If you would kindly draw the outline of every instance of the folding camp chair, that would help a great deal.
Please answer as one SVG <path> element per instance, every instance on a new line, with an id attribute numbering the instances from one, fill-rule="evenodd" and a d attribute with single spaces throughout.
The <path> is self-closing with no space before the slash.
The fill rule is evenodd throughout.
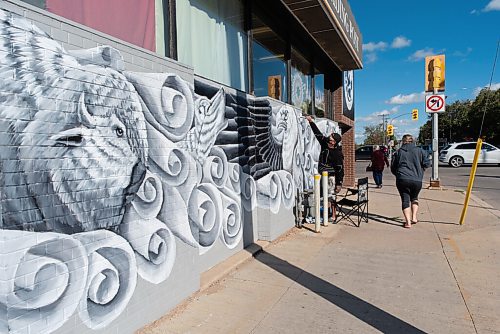
<path id="1" fill-rule="evenodd" d="M 356 188 L 348 188 L 345 195 L 339 200 L 337 194 L 337 199 L 335 202 L 337 217 L 336 222 L 346 219 L 358 227 L 360 226 L 361 222 L 368 222 L 368 177 L 359 179 Z M 357 225 L 351 216 L 357 215 Z"/>

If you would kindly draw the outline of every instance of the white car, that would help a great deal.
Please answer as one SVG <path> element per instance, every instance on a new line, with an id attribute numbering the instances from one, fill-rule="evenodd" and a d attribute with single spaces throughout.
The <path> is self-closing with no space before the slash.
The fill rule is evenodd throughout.
<path id="1" fill-rule="evenodd" d="M 448 145 L 441 150 L 439 154 L 439 161 L 448 164 L 456 169 L 464 164 L 472 164 L 474 157 L 476 146 L 476 142 L 461 142 Z M 479 157 L 478 163 L 483 164 L 500 164 L 500 149 L 488 143 L 483 143 Z"/>

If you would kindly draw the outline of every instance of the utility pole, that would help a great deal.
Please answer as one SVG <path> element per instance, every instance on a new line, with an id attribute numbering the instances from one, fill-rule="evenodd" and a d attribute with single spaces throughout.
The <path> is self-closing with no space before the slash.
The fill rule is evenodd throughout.
<path id="1" fill-rule="evenodd" d="M 387 111 L 385 111 L 381 113 L 380 112 L 379 116 L 382 116 L 382 121 L 383 139 L 383 145 L 386 145 L 386 141 L 387 135 L 386 133 L 387 129 L 386 127 L 387 123 L 386 118 L 389 114 L 388 115 Z"/>

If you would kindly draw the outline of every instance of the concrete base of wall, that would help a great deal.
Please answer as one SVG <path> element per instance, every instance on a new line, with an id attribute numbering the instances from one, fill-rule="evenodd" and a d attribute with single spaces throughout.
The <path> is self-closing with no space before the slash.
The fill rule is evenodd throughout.
<path id="1" fill-rule="evenodd" d="M 281 207 L 278 213 L 274 214 L 269 211 L 270 210 L 257 208 L 255 209 L 258 223 L 258 240 L 272 241 L 276 239 L 291 228 L 295 226 L 295 217 L 292 209 L 288 209 Z"/>

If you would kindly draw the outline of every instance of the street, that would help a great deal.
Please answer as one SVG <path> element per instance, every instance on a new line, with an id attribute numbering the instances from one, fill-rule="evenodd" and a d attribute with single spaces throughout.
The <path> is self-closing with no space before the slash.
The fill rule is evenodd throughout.
<path id="1" fill-rule="evenodd" d="M 500 210 L 500 202 L 498 199 L 500 196 L 500 167 L 496 166 L 478 166 L 472 193 L 484 201 L 497 210 Z M 438 171 L 442 187 L 449 189 L 454 189 L 466 191 L 469 179 L 471 167 L 465 166 L 458 168 L 453 168 L 441 163 Z M 370 182 L 374 182 L 370 172 L 364 171 L 369 161 L 356 161 L 356 178 L 363 177 L 366 175 L 370 177 Z M 389 169 L 384 169 L 384 178 L 386 183 L 394 184 L 394 178 Z M 431 167 L 425 172 L 424 183 L 428 183 L 431 176 Z"/>

